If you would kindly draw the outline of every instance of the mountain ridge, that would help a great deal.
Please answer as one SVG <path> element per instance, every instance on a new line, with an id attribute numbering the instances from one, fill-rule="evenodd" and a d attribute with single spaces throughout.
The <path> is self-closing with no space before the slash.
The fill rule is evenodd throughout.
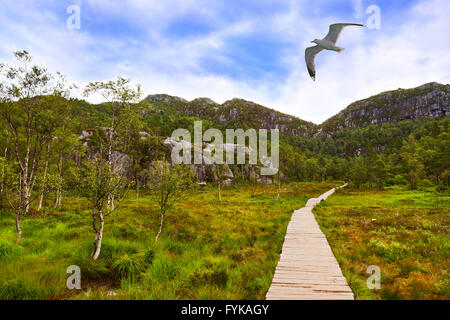
<path id="1" fill-rule="evenodd" d="M 156 104 L 160 109 L 172 111 L 180 115 L 193 116 L 214 121 L 220 124 L 232 127 L 251 127 L 269 129 L 278 129 L 282 132 L 296 136 L 303 135 L 332 134 L 340 130 L 350 127 L 361 127 L 373 124 L 380 125 L 387 122 L 396 122 L 404 120 L 412 120 L 426 117 L 433 118 L 446 116 L 450 115 L 450 85 L 430 82 L 414 88 L 389 90 L 352 103 L 335 115 L 329 118 L 320 124 L 316 124 L 302 119 L 244 99 L 234 98 L 226 101 L 222 104 L 216 103 L 212 99 L 205 97 L 196 98 L 190 101 L 180 97 L 163 94 L 156 94 L 148 95 L 145 99 L 152 104 Z"/>

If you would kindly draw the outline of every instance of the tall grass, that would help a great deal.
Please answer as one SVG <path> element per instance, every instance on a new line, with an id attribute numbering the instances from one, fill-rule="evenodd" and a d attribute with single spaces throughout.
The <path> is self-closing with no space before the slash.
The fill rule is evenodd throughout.
<path id="1" fill-rule="evenodd" d="M 134 197 L 124 200 L 114 214 L 107 217 L 101 253 L 99 259 L 95 262 L 90 259 L 93 237 L 91 227 L 89 203 L 83 199 L 74 197 L 66 201 L 62 209 L 48 212 L 47 216 L 36 215 L 24 217 L 22 224 L 23 236 L 19 245 L 15 245 L 14 214 L 4 209 L 0 218 L 0 299 L 263 299 L 270 284 L 284 238 L 285 231 L 293 211 L 303 206 L 308 198 L 317 196 L 340 183 L 299 183 L 282 186 L 280 199 L 276 201 L 276 187 L 271 185 L 265 193 L 261 187 L 238 186 L 225 188 L 220 202 L 217 198 L 217 190 L 209 187 L 193 193 L 177 205 L 167 216 L 162 234 L 158 242 L 154 241 L 159 222 L 157 207 L 144 194 L 138 202 Z M 69 265 L 78 265 L 81 270 L 81 290 L 66 289 L 67 269 Z"/>
<path id="2" fill-rule="evenodd" d="M 382 191 L 363 191 L 348 189 L 341 190 L 328 200 L 315 208 L 314 212 L 351 287 L 357 299 L 450 299 L 450 279 L 449 275 L 450 249 L 450 198 L 448 194 L 442 194 L 437 202 L 431 191 L 409 191 L 395 187 Z M 370 290 L 365 283 L 369 276 L 366 272 L 369 265 L 378 265 L 381 270 L 381 290 Z"/>

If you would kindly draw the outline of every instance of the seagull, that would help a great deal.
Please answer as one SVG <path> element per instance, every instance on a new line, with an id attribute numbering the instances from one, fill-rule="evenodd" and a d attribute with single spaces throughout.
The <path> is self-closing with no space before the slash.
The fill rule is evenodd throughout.
<path id="1" fill-rule="evenodd" d="M 323 50 L 330 50 L 338 52 L 341 52 L 345 49 L 335 45 L 337 41 L 342 30 L 347 26 L 358 26 L 365 27 L 365 25 L 352 23 L 338 23 L 329 25 L 329 31 L 325 38 L 321 40 L 317 39 L 310 41 L 318 45 L 306 48 L 305 53 L 305 58 L 308 71 L 312 79 L 315 81 L 315 75 L 316 75 L 314 62 L 315 56 Z"/>

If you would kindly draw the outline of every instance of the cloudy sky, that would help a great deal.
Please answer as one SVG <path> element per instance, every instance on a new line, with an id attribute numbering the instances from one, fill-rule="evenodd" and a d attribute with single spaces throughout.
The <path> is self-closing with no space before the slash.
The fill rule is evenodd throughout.
<path id="1" fill-rule="evenodd" d="M 31 53 L 36 63 L 62 73 L 73 82 L 83 85 L 90 81 L 110 80 L 120 75 L 141 83 L 146 94 L 165 93 L 191 99 L 198 97 L 209 97 L 220 103 L 235 97 L 243 98 L 307 120 L 319 123 L 338 112 L 352 102 L 386 90 L 413 87 L 431 81 L 450 83 L 450 0 L 402 0 L 398 1 L 376 0 L 251 0 L 247 1 L 191 0 L 0 0 L 0 62 L 13 63 L 12 52 L 23 48 Z M 343 53 L 323 52 L 316 59 L 317 78 L 314 83 L 307 73 L 304 61 L 304 49 L 312 44 L 308 41 L 326 36 L 329 24 L 339 22 L 371 23 L 372 12 L 366 13 L 371 4 L 380 8 L 381 28 L 346 28 L 337 45 L 347 48 Z M 66 25 L 72 13 L 67 10 L 73 4 L 80 8 L 80 28 L 71 30 Z"/>

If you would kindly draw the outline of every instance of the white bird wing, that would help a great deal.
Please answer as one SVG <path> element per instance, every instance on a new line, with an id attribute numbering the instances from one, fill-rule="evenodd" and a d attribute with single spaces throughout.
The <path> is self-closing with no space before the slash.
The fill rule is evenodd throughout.
<path id="1" fill-rule="evenodd" d="M 322 40 L 326 40 L 336 43 L 343 29 L 347 26 L 360 26 L 364 27 L 365 26 L 361 24 L 349 23 L 337 23 L 335 24 L 331 24 L 329 27 L 329 31 L 325 38 Z"/>
<path id="2" fill-rule="evenodd" d="M 315 76 L 316 74 L 315 69 L 315 65 L 314 60 L 316 55 L 325 49 L 323 49 L 317 45 L 310 47 L 306 48 L 305 53 L 305 59 L 308 71 L 313 80 L 315 80 Z"/>

